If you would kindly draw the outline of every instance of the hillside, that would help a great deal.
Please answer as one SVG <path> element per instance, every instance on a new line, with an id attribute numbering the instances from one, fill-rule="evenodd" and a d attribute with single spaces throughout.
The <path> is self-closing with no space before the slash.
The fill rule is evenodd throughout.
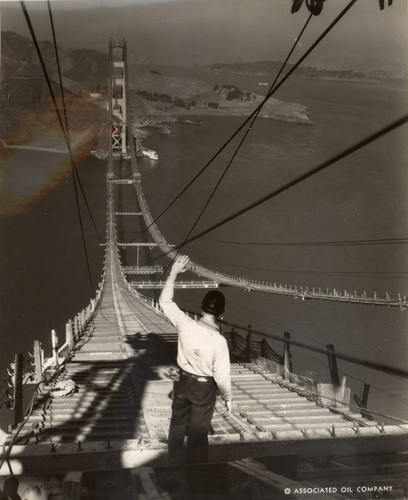
<path id="1" fill-rule="evenodd" d="M 65 88 L 78 87 L 79 83 L 82 90 L 94 90 L 105 86 L 109 75 L 108 55 L 97 50 L 79 49 L 70 50 L 59 46 L 59 55 Z M 35 48 L 29 39 L 11 31 L 2 32 L 2 80 L 12 77 L 42 77 L 43 74 Z M 40 41 L 39 44 L 47 71 L 52 80 L 58 81 L 58 72 L 56 58 L 53 44 L 48 41 Z"/>
<path id="2" fill-rule="evenodd" d="M 31 40 L 8 30 L 2 34 L 2 50 L 0 138 L 5 144 L 41 146 L 61 150 L 66 148 L 56 116 L 53 103 L 36 53 Z M 249 115 L 262 100 L 261 96 L 221 83 L 213 87 L 200 81 L 189 78 L 177 78 L 149 68 L 145 66 L 132 73 L 129 85 L 129 111 L 133 133 L 141 139 L 147 135 L 146 126 L 152 126 L 163 132 L 168 132 L 167 122 L 183 119 L 188 124 L 187 115 Z M 85 150 L 106 148 L 108 139 L 107 115 L 106 106 L 109 71 L 109 55 L 96 50 L 82 49 L 71 50 L 61 47 L 59 53 L 69 126 L 72 135 Z M 311 124 L 306 107 L 299 104 L 270 99 L 261 112 L 263 117 L 305 124 Z M 48 41 L 40 41 L 40 45 L 44 61 L 60 110 L 63 108 L 57 67 L 53 44 Z"/>
<path id="3" fill-rule="evenodd" d="M 376 81 L 382 79 L 404 79 L 408 78 L 408 74 L 404 71 L 391 73 L 384 71 L 380 68 L 375 71 L 365 72 L 365 73 L 351 69 L 345 70 L 332 70 L 300 65 L 294 72 L 293 77 L 298 78 L 314 79 L 333 80 L 356 81 Z M 276 75 L 282 66 L 282 61 L 250 61 L 252 62 L 228 63 L 218 63 L 212 64 L 209 68 L 215 71 L 256 74 L 263 75 Z M 286 68 L 289 70 L 293 68 L 293 64 L 287 64 Z"/>
<path id="4" fill-rule="evenodd" d="M 60 151 L 66 151 L 66 146 L 39 60 L 32 42 L 27 38 L 13 32 L 7 31 L 2 34 L 2 77 L 0 99 L 1 106 L 0 133 L 3 143 L 10 145 L 23 145 L 37 147 L 45 147 Z M 100 52 L 83 49 L 69 50 L 61 48 L 59 54 L 64 86 L 64 94 L 72 142 L 82 150 L 86 151 L 93 147 L 106 127 L 106 112 L 90 96 L 90 92 L 106 92 L 108 73 L 108 55 Z M 42 40 L 39 45 L 61 115 L 63 116 L 63 106 L 56 60 L 53 43 Z"/>
<path id="5" fill-rule="evenodd" d="M 163 121 L 159 114 L 163 116 L 167 115 L 169 119 L 176 119 L 190 115 L 231 115 L 244 116 L 252 113 L 263 100 L 263 96 L 241 89 L 233 85 L 216 85 L 212 87 L 207 85 L 200 93 L 191 93 L 191 89 L 184 88 L 175 95 L 165 92 L 152 92 L 150 88 L 136 90 L 135 94 L 144 100 L 150 102 L 150 106 L 152 118 L 154 120 L 154 113 L 158 113 L 156 121 Z M 260 117 L 301 124 L 312 124 L 307 107 L 297 103 L 288 102 L 270 98 L 264 105 L 260 113 Z"/>

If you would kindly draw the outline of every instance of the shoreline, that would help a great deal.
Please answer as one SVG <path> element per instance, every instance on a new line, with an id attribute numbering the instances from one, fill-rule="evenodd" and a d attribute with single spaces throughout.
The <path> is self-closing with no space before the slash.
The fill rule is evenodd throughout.
<path id="1" fill-rule="evenodd" d="M 394 78 L 388 78 L 380 79 L 382 78 L 359 77 L 343 77 L 345 78 L 339 77 L 327 75 L 328 76 L 305 75 L 297 75 L 294 73 L 291 78 L 304 80 L 321 81 L 345 82 L 350 83 L 380 83 L 383 81 L 392 81 L 397 80 Z M 245 75 L 265 77 L 274 77 L 273 73 L 259 72 L 241 71 L 237 71 L 225 69 L 219 69 L 207 68 L 207 71 L 215 73 L 224 73 L 236 75 Z"/>
<path id="2" fill-rule="evenodd" d="M 221 116 L 242 117 L 244 118 L 253 112 L 254 108 L 242 108 L 238 107 L 229 107 L 214 109 L 204 107 L 200 108 L 194 108 L 194 116 Z M 313 123 L 308 116 L 296 111 L 294 111 L 289 114 L 280 114 L 271 110 L 266 109 L 264 112 L 259 114 L 259 118 L 272 119 L 279 121 L 284 121 L 290 123 L 295 123 L 303 125 L 309 125 Z M 192 114 L 192 110 L 181 110 L 174 114 L 175 117 L 184 117 L 187 115 Z M 189 123 L 188 120 L 184 120 L 184 124 L 195 124 L 193 123 Z M 299 117 L 296 113 L 300 113 Z"/>
<path id="3" fill-rule="evenodd" d="M 222 116 L 237 117 L 247 117 L 252 111 L 248 108 L 238 107 L 227 107 L 215 109 L 204 107 L 197 107 L 189 110 L 181 108 L 175 112 L 173 112 L 165 119 L 156 120 L 152 119 L 142 125 L 136 126 L 132 123 L 132 137 L 137 140 L 141 149 L 144 149 L 143 140 L 153 134 L 170 134 L 167 130 L 169 124 L 179 124 L 193 126 L 202 126 L 206 117 L 218 117 Z M 266 110 L 264 114 L 260 113 L 258 118 L 265 119 L 269 119 L 290 124 L 304 126 L 313 126 L 314 122 L 306 115 L 298 111 L 294 111 L 288 115 L 271 112 L 270 113 Z M 96 158 L 97 150 L 94 155 Z M 186 118 L 189 116 L 193 118 Z"/>

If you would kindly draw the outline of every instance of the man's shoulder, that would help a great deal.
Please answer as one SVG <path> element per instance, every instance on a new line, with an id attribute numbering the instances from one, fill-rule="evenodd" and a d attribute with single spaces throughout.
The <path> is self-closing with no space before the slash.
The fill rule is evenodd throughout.
<path id="1" fill-rule="evenodd" d="M 221 347 L 227 347 L 227 342 L 226 338 L 222 335 L 222 333 L 218 331 L 218 334 L 214 335 L 215 342 Z"/>
<path id="2" fill-rule="evenodd" d="M 187 322 L 189 321 L 193 321 L 188 315 L 184 313 L 174 301 L 168 301 L 164 300 L 166 301 L 159 301 L 159 304 L 164 314 L 171 319 L 173 319 L 171 318 L 177 319 L 178 322 L 183 321 Z"/>

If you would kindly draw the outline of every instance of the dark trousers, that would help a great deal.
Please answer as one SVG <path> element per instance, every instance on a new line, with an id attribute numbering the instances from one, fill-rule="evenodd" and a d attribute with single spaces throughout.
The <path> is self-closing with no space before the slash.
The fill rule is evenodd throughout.
<path id="1" fill-rule="evenodd" d="M 174 390 L 172 408 L 172 415 L 169 432 L 168 443 L 168 450 L 171 463 L 198 463 L 207 461 L 208 445 L 208 435 L 214 410 L 216 397 L 216 385 L 213 378 L 201 378 L 181 372 L 179 381 L 174 382 Z M 187 449 L 183 448 L 184 440 L 184 436 L 187 436 Z"/>

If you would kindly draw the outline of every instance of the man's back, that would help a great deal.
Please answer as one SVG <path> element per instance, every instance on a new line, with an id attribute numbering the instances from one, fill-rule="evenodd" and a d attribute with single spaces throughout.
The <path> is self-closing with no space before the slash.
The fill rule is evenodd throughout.
<path id="1" fill-rule="evenodd" d="M 226 340 L 220 333 L 215 320 L 224 312 L 225 299 L 222 293 L 213 291 L 207 293 L 201 305 L 202 317 L 199 321 L 192 320 L 173 302 L 174 286 L 177 274 L 186 270 L 189 262 L 188 256 L 179 256 L 175 260 L 159 299 L 159 303 L 164 313 L 177 329 L 179 338 L 177 360 L 180 370 L 180 379 L 174 382 L 172 410 L 168 442 L 169 456 L 173 462 L 178 461 L 203 462 L 207 460 L 208 442 L 208 434 L 215 405 L 217 387 L 225 399 L 228 411 L 232 409 L 229 353 Z M 184 439 L 187 435 L 187 457 L 184 456 Z"/>

